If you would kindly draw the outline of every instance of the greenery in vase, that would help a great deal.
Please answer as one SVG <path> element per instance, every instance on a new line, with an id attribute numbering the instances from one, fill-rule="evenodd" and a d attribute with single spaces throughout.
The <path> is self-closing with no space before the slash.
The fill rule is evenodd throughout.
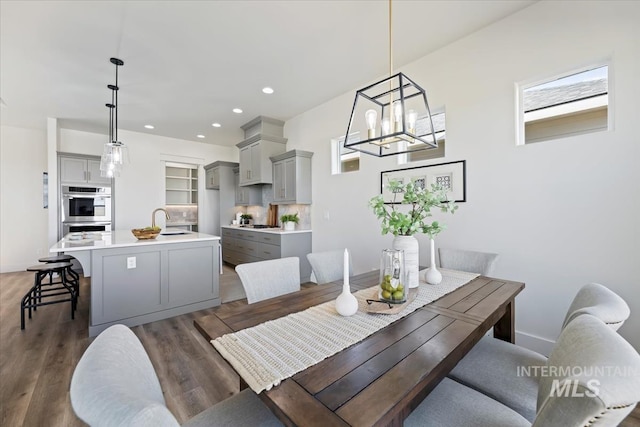
<path id="1" fill-rule="evenodd" d="M 429 222 L 426 218 L 431 217 L 431 208 L 437 208 L 444 212 L 454 213 L 458 206 L 453 202 L 447 200 L 446 189 L 434 184 L 430 190 L 417 186 L 412 181 L 405 184 L 396 180 L 390 180 L 386 188 L 393 194 L 393 204 L 386 204 L 382 195 L 375 196 L 369 201 L 369 205 L 378 219 L 382 219 L 382 234 L 390 233 L 396 236 L 411 236 L 419 232 L 427 235 L 432 239 L 439 233 L 445 229 L 445 225 L 436 221 Z M 411 205 L 407 213 L 399 210 L 396 203 L 403 205 Z M 395 200 L 402 193 L 402 200 Z"/>
<path id="2" fill-rule="evenodd" d="M 294 213 L 296 214 L 285 214 L 280 217 L 280 219 L 282 223 L 289 222 L 293 222 L 297 224 L 299 221 L 298 213 Z"/>
<path id="3" fill-rule="evenodd" d="M 249 220 L 253 219 L 252 214 L 241 214 L 240 218 L 242 219 Z"/>

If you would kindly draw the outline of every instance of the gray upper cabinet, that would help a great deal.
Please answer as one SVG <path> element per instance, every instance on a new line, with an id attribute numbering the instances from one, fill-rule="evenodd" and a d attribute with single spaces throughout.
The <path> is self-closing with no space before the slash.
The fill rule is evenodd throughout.
<path id="1" fill-rule="evenodd" d="M 90 159 L 83 157 L 59 156 L 60 178 L 61 184 L 90 184 L 111 185 L 111 178 L 102 177 L 100 171 L 100 159 Z"/>
<path id="2" fill-rule="evenodd" d="M 245 139 L 236 145 L 239 149 L 239 158 L 240 162 L 239 171 L 239 186 L 245 186 L 259 184 L 273 184 L 272 166 L 269 158 L 285 152 L 287 139 L 282 137 L 284 122 L 266 117 L 261 116 L 242 126 L 245 133 Z"/>
<path id="3" fill-rule="evenodd" d="M 312 204 L 311 196 L 312 192 L 311 181 L 311 159 L 314 153 L 298 150 L 292 150 L 280 155 L 271 157 L 273 168 L 273 179 L 274 203 L 281 204 Z"/>
<path id="4" fill-rule="evenodd" d="M 204 166 L 205 172 L 205 189 L 211 189 L 220 190 L 221 188 L 222 177 L 224 173 L 221 168 L 228 168 L 232 169 L 237 167 L 238 163 L 222 161 L 217 161 Z"/>
<path id="5" fill-rule="evenodd" d="M 218 167 L 207 169 L 205 166 L 205 189 L 211 189 L 220 190 L 220 172 Z"/>
<path id="6" fill-rule="evenodd" d="M 235 187 L 235 206 L 239 206 L 262 205 L 262 186 L 239 186 L 239 169 L 235 167 L 234 171 Z"/>

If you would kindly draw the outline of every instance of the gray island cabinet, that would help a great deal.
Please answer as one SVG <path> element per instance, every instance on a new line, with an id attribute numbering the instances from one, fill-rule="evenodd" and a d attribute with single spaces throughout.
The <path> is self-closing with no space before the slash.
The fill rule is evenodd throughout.
<path id="1" fill-rule="evenodd" d="M 276 228 L 256 229 L 233 226 L 222 226 L 222 257 L 224 261 L 234 266 L 245 263 L 289 257 L 298 257 L 300 261 L 300 274 L 301 282 L 310 281 L 311 267 L 305 255 L 311 252 L 312 244 L 312 230 L 284 231 Z"/>
<path id="2" fill-rule="evenodd" d="M 81 263 L 85 277 L 91 276 L 91 294 L 89 336 L 95 336 L 108 327 L 117 323 L 134 326 L 220 305 L 219 288 L 220 260 L 220 238 L 200 233 L 160 236 L 152 240 L 137 240 L 129 230 L 116 230 L 109 233 L 96 233 L 79 236 L 68 235 L 51 248 L 51 252 L 64 252 L 77 258 Z"/>

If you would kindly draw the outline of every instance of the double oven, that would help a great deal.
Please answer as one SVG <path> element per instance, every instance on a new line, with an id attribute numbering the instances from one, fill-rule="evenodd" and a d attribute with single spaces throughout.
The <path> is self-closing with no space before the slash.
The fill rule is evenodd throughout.
<path id="1" fill-rule="evenodd" d="M 111 199 L 111 186 L 97 187 L 88 187 L 82 186 L 62 185 L 61 200 L 60 224 L 59 228 L 60 238 L 72 232 L 111 231 L 112 218 Z"/>

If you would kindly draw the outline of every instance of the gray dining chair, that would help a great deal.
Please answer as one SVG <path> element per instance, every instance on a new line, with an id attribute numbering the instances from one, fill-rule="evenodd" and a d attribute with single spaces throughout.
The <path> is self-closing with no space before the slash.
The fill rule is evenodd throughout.
<path id="1" fill-rule="evenodd" d="M 152 364 L 141 342 L 129 328 L 123 325 L 114 325 L 102 332 L 89 346 L 76 366 L 71 380 L 70 393 L 72 407 L 78 417 L 87 424 L 94 427 L 107 426 L 135 427 L 142 426 L 179 426 L 178 421 L 167 407 L 159 381 Z M 247 389 L 215 405 L 192 418 L 182 425 L 191 427 L 206 426 L 278 426 L 282 425 L 251 389 Z"/>
<path id="2" fill-rule="evenodd" d="M 457 270 L 480 274 L 487 276 L 492 274 L 494 266 L 499 255 L 498 254 L 447 248 L 438 248 L 440 267 L 447 269 Z"/>
<path id="3" fill-rule="evenodd" d="M 453 379 L 485 394 L 501 402 L 532 421 L 536 413 L 536 398 L 539 383 L 537 376 L 517 376 L 518 369 L 530 367 L 543 366 L 548 362 L 544 355 L 520 346 L 490 337 L 483 337 L 448 375 Z M 614 292 L 601 284 L 591 283 L 582 287 L 575 296 L 566 315 L 563 327 L 580 314 L 593 314 L 614 330 L 620 327 L 630 315 L 630 309 L 624 300 Z"/>
<path id="4" fill-rule="evenodd" d="M 306 255 L 312 269 L 312 274 L 311 281 L 315 282 L 319 285 L 343 279 L 344 271 L 344 249 L 340 250 L 336 250 L 310 253 Z M 349 276 L 353 276 L 351 257 L 349 257 Z"/>
<path id="5" fill-rule="evenodd" d="M 299 257 L 288 257 L 278 259 L 261 261 L 237 265 L 235 269 L 241 281 L 247 296 L 248 305 L 260 301 L 300 290 L 300 282 Z"/>
<path id="6" fill-rule="evenodd" d="M 420 404 L 405 420 L 404 426 L 429 426 L 436 427 L 469 426 L 550 427 L 617 426 L 633 409 L 640 400 L 640 355 L 631 345 L 599 319 L 588 314 L 573 319 L 563 330 L 544 368 L 546 374 L 541 376 L 536 394 L 537 410 L 532 423 L 510 408 L 487 396 L 453 380 L 445 378 Z"/>

